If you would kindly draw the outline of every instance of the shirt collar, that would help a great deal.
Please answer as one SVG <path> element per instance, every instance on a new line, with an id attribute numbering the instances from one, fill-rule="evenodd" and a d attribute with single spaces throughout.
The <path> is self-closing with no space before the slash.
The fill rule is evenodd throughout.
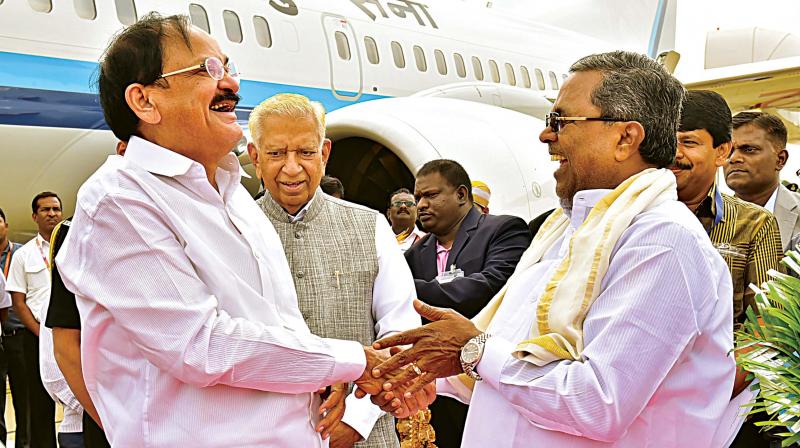
<path id="1" fill-rule="evenodd" d="M 572 204 L 572 208 L 569 212 L 571 226 L 577 228 L 585 221 L 592 209 L 602 198 L 612 191 L 611 189 L 591 189 L 589 190 L 583 190 L 576 193 L 573 198 Z"/>
<path id="2" fill-rule="evenodd" d="M 206 176 L 205 170 L 201 164 L 176 152 L 160 146 L 156 144 L 133 135 L 129 141 L 124 158 L 151 173 L 164 176 L 173 177 L 189 174 Z M 251 177 L 244 172 L 233 153 L 228 153 L 218 162 L 218 168 L 227 173 L 229 178 L 235 178 L 237 182 L 243 177 Z"/>
<path id="3" fill-rule="evenodd" d="M 764 207 L 767 210 L 772 213 L 774 213 L 776 201 L 777 196 L 780 186 L 776 187 L 773 193 L 770 197 L 768 201 L 766 203 Z"/>
<path id="4" fill-rule="evenodd" d="M 37 243 L 43 247 L 48 247 L 50 242 L 41 235 L 42 234 L 37 233 L 35 239 L 39 242 Z"/>
<path id="5" fill-rule="evenodd" d="M 314 194 L 308 202 L 294 215 L 288 215 L 290 223 L 295 223 L 303 220 L 308 212 L 309 209 L 317 194 Z"/>

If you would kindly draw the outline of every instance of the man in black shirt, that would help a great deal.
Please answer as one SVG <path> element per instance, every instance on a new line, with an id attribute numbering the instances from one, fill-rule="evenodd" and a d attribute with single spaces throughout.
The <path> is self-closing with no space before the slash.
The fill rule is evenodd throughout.
<path id="1" fill-rule="evenodd" d="M 58 272 L 55 258 L 69 230 L 70 219 L 63 221 L 54 229 L 51 244 L 51 252 L 50 257 L 52 269 L 52 278 L 50 302 L 45 322 L 45 326 L 53 330 L 53 342 L 56 361 L 70 388 L 75 396 L 84 408 L 83 419 L 83 433 L 85 448 L 110 447 L 102 428 L 98 425 L 99 417 L 86 388 L 82 375 L 80 352 L 80 338 L 81 324 L 80 317 L 77 307 L 75 295 L 66 288 Z"/>

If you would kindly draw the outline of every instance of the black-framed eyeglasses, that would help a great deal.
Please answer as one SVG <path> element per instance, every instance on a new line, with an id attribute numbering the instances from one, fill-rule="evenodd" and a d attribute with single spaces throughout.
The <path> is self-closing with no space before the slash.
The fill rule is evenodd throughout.
<path id="1" fill-rule="evenodd" d="M 397 200 L 399 201 L 395 201 L 390 204 L 394 207 L 399 207 L 403 206 L 410 207 L 415 207 L 416 205 L 417 204 L 413 201 L 405 200 Z"/>
<path id="2" fill-rule="evenodd" d="M 582 121 L 595 121 L 614 122 L 635 121 L 633 120 L 609 117 L 563 117 L 557 112 L 551 112 L 546 115 L 545 120 L 546 126 L 551 128 L 554 133 L 558 133 L 564 125 L 571 123 Z"/>
<path id="3" fill-rule="evenodd" d="M 238 81 L 239 75 L 238 69 L 235 64 L 231 61 L 224 63 L 216 57 L 211 56 L 205 59 L 203 63 L 182 69 L 162 74 L 158 78 L 162 78 L 195 70 L 204 69 L 209 75 L 213 79 L 218 81 L 223 79 L 226 72 L 234 79 Z"/>

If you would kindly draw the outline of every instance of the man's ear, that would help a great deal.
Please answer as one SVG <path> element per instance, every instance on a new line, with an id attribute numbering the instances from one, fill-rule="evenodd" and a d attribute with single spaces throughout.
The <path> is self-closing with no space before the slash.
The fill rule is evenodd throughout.
<path id="1" fill-rule="evenodd" d="M 330 139 L 325 138 L 323 141 L 321 151 L 322 149 L 322 154 L 323 164 L 327 164 L 330 154 L 332 146 L 332 143 Z"/>
<path id="2" fill-rule="evenodd" d="M 463 205 L 464 203 L 468 202 L 469 195 L 469 191 L 466 186 L 462 185 L 461 185 L 457 188 L 456 192 L 457 194 L 457 198 L 459 205 Z"/>
<path id="3" fill-rule="evenodd" d="M 639 122 L 633 121 L 622 123 L 623 127 L 614 154 L 616 162 L 622 162 L 639 153 L 639 149 L 645 136 L 645 132 L 643 127 Z"/>
<path id="4" fill-rule="evenodd" d="M 777 156 L 776 171 L 780 171 L 786 164 L 788 160 L 789 156 L 788 151 L 784 148 L 778 152 Z"/>
<path id="5" fill-rule="evenodd" d="M 726 164 L 728 160 L 732 150 L 732 141 L 724 143 L 715 148 L 715 166 L 720 167 Z"/>
<path id="6" fill-rule="evenodd" d="M 260 173 L 260 161 L 258 155 L 258 151 L 254 143 L 248 141 L 247 148 L 248 154 L 253 165 L 257 178 L 261 179 L 263 185 L 263 179 Z"/>
<path id="7" fill-rule="evenodd" d="M 138 83 L 135 83 L 128 86 L 125 91 L 125 99 L 127 104 L 138 118 L 145 123 L 153 125 L 157 124 L 161 121 L 161 117 L 152 95 L 153 91 L 152 88 Z"/>

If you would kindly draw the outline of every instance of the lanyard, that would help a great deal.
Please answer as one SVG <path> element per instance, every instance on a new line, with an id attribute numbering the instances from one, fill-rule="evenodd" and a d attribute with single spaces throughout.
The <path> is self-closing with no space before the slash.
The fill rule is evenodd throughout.
<path id="1" fill-rule="evenodd" d="M 38 249 L 43 261 L 48 269 L 50 269 L 50 265 L 48 257 L 45 256 L 43 249 L 38 237 L 35 240 Z"/>

